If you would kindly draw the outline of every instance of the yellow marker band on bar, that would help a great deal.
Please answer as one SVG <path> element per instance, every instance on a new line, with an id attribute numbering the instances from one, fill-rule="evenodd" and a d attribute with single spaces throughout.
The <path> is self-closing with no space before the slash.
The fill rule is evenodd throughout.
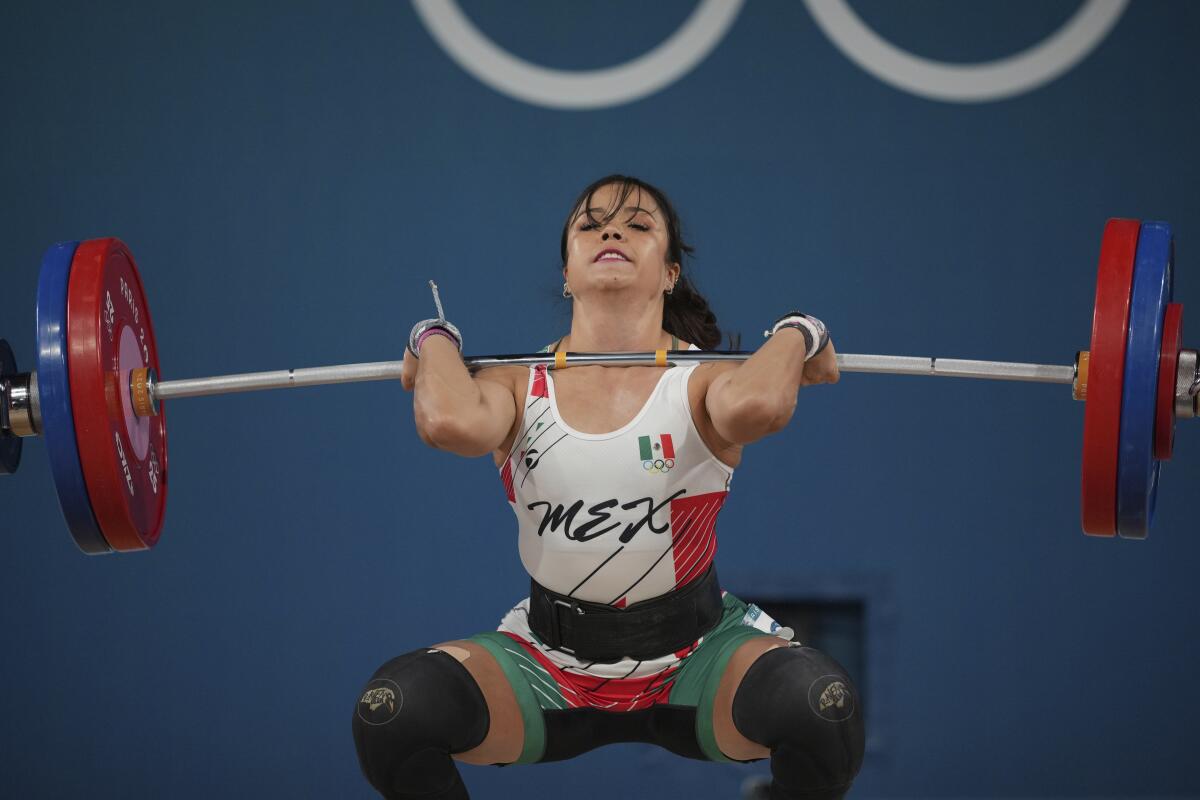
<path id="1" fill-rule="evenodd" d="M 656 366 L 663 367 L 667 366 L 667 350 L 655 350 L 655 362 Z"/>
<path id="2" fill-rule="evenodd" d="M 566 351 L 557 351 L 555 354 L 555 369 L 566 368 Z"/>

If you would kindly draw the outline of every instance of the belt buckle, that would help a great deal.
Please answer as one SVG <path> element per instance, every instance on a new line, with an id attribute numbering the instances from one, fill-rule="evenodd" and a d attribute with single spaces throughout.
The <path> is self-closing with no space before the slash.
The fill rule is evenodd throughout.
<path id="1" fill-rule="evenodd" d="M 580 616 L 584 616 L 584 612 L 575 601 L 568 601 L 556 598 L 551 600 L 552 621 L 551 626 L 555 641 L 550 644 L 553 648 L 571 655 L 576 654 L 574 649 L 563 646 L 563 638 L 558 613 L 558 609 L 560 606 L 574 612 Z"/>

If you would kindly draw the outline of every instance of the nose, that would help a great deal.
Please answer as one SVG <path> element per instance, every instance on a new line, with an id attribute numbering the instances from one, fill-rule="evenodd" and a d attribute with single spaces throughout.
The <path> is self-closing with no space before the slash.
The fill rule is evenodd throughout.
<path id="1" fill-rule="evenodd" d="M 610 233 L 607 229 L 602 235 L 602 241 L 606 241 L 611 237 L 619 241 L 622 238 L 620 232 L 615 230 Z"/>

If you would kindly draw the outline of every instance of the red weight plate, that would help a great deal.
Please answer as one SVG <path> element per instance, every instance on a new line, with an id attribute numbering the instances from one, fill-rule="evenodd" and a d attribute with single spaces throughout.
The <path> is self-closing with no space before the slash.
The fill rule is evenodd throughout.
<path id="1" fill-rule="evenodd" d="M 152 548 L 160 535 L 165 508 L 167 465 L 165 417 L 139 418 L 133 412 L 129 389 L 129 371 L 146 365 L 161 373 L 146 296 L 132 256 L 121 241 L 110 238 L 82 242 L 72 261 L 67 300 L 67 343 L 72 405 L 80 460 L 92 508 L 104 537 L 117 552 Z"/>
<path id="2" fill-rule="evenodd" d="M 1170 460 L 1173 452 L 1175 425 L 1175 397 L 1178 357 L 1182 347 L 1182 304 L 1171 303 L 1167 307 L 1164 322 L 1163 335 L 1159 365 L 1157 405 L 1155 423 L 1154 457 L 1160 461 Z"/>
<path id="3" fill-rule="evenodd" d="M 1091 345 L 1083 444 L 1082 489 L 1082 527 L 1086 534 L 1111 537 L 1116 535 L 1116 488 L 1122 393 L 1133 270 L 1140 225 L 1136 220 L 1111 219 L 1106 223 L 1099 260 Z"/>

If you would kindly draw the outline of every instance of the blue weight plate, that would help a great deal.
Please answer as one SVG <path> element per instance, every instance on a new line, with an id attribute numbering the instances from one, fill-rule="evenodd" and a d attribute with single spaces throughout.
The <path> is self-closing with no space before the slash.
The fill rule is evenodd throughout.
<path id="1" fill-rule="evenodd" d="M 67 294 L 71 263 L 79 242 L 66 242 L 51 246 L 44 255 L 38 284 L 37 303 L 37 375 L 42 427 L 52 472 L 64 517 L 77 546 L 87 554 L 111 553 L 111 548 L 103 536 L 94 516 L 82 472 L 75 434 L 75 426 L 71 403 L 67 357 Z"/>
<path id="2" fill-rule="evenodd" d="M 1134 266 L 1121 412 L 1117 478 L 1117 532 L 1122 537 L 1140 539 L 1146 537 L 1154 515 L 1160 463 L 1154 456 L 1155 428 L 1159 364 L 1166 307 L 1173 299 L 1173 238 L 1170 226 L 1162 222 L 1145 222 L 1141 226 Z"/>

